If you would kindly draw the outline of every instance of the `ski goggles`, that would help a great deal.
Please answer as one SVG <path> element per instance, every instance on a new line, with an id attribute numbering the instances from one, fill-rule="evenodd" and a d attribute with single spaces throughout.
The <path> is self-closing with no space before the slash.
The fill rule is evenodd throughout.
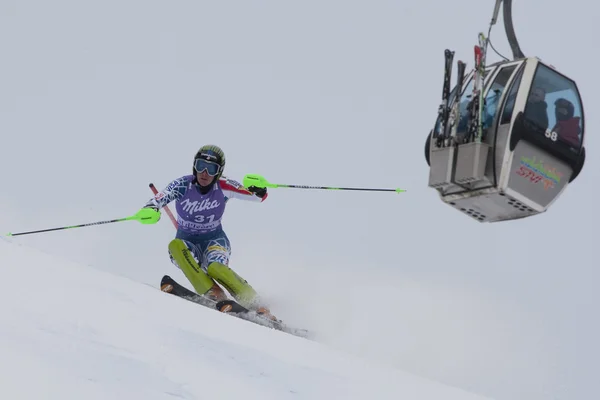
<path id="1" fill-rule="evenodd" d="M 202 159 L 196 159 L 194 164 L 194 168 L 197 172 L 198 173 L 202 173 L 205 169 L 208 174 L 208 175 L 213 176 L 217 175 L 221 168 L 219 164 L 209 161 Z"/>

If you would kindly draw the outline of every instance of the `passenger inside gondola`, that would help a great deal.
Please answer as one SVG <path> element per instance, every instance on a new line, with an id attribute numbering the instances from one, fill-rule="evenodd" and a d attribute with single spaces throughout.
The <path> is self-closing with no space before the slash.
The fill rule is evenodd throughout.
<path id="1" fill-rule="evenodd" d="M 575 109 L 573 103 L 564 98 L 560 98 L 555 101 L 555 109 L 556 123 L 552 130 L 557 133 L 559 137 L 573 147 L 578 147 L 580 142 L 580 138 L 579 136 L 581 132 L 580 123 L 580 117 L 574 117 Z"/>
<path id="2" fill-rule="evenodd" d="M 545 100 L 546 95 L 546 91 L 541 87 L 534 87 L 531 91 L 527 103 L 525 110 L 525 117 L 534 123 L 545 131 L 548 127 L 549 124 L 548 119 L 547 108 L 548 106 Z"/>
<path id="3" fill-rule="evenodd" d="M 580 151 L 583 139 L 583 113 L 580 99 L 575 84 L 570 80 L 553 69 L 539 63 L 536 71 L 524 112 L 526 119 L 533 123 L 540 128 L 540 133 L 551 139 L 555 144 L 569 147 L 573 151 Z M 554 108 L 548 108 L 548 104 L 554 104 Z"/>
<path id="4" fill-rule="evenodd" d="M 513 72 L 516 66 L 509 66 L 500 70 L 494 79 L 494 81 L 489 89 L 484 102 L 484 112 L 482 122 L 482 126 L 486 133 L 488 130 L 493 128 L 493 122 L 496 116 L 498 109 L 500 99 Z"/>

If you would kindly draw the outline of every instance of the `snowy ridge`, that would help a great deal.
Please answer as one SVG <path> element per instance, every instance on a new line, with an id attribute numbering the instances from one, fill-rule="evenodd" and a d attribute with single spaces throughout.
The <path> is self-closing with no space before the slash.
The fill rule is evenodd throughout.
<path id="1" fill-rule="evenodd" d="M 271 330 L 209 310 L 142 284 L 85 266 L 63 261 L 41 252 L 5 240 L 0 242 L 0 261 L 5 279 L 0 296 L 0 353 L 0 386 L 5 399 L 87 399 L 235 399 L 412 399 L 481 400 L 485 398 L 392 369 L 384 368 L 330 349 L 321 344 Z"/>

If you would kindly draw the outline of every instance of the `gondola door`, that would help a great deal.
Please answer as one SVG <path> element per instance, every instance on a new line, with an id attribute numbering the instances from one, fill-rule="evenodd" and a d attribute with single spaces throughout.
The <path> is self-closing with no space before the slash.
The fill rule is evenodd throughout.
<path id="1" fill-rule="evenodd" d="M 527 62 L 516 98 L 514 107 L 515 111 L 511 117 L 512 126 L 506 147 L 499 188 L 507 197 L 508 204 L 521 212 L 523 217 L 546 211 L 566 188 L 583 164 L 583 112 L 578 90 L 574 82 L 535 58 L 530 58 Z"/>

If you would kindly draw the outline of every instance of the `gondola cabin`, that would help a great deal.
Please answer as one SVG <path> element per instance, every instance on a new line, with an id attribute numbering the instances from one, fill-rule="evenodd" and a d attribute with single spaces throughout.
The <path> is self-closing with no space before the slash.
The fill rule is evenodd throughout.
<path id="1" fill-rule="evenodd" d="M 532 216 L 547 211 L 580 172 L 585 160 L 584 135 L 584 116 L 581 98 L 575 82 L 535 56 L 489 65 L 485 68 L 482 92 L 481 135 L 475 138 L 466 134 L 469 118 L 468 105 L 472 98 L 474 70 L 465 77 L 461 92 L 457 93 L 456 86 L 449 96 L 450 108 L 457 102 L 459 114 L 455 114 L 452 135 L 448 137 L 442 131 L 439 117 L 426 142 L 425 155 L 430 170 L 428 186 L 437 190 L 442 201 L 480 222 L 492 222 L 510 220 Z"/>

